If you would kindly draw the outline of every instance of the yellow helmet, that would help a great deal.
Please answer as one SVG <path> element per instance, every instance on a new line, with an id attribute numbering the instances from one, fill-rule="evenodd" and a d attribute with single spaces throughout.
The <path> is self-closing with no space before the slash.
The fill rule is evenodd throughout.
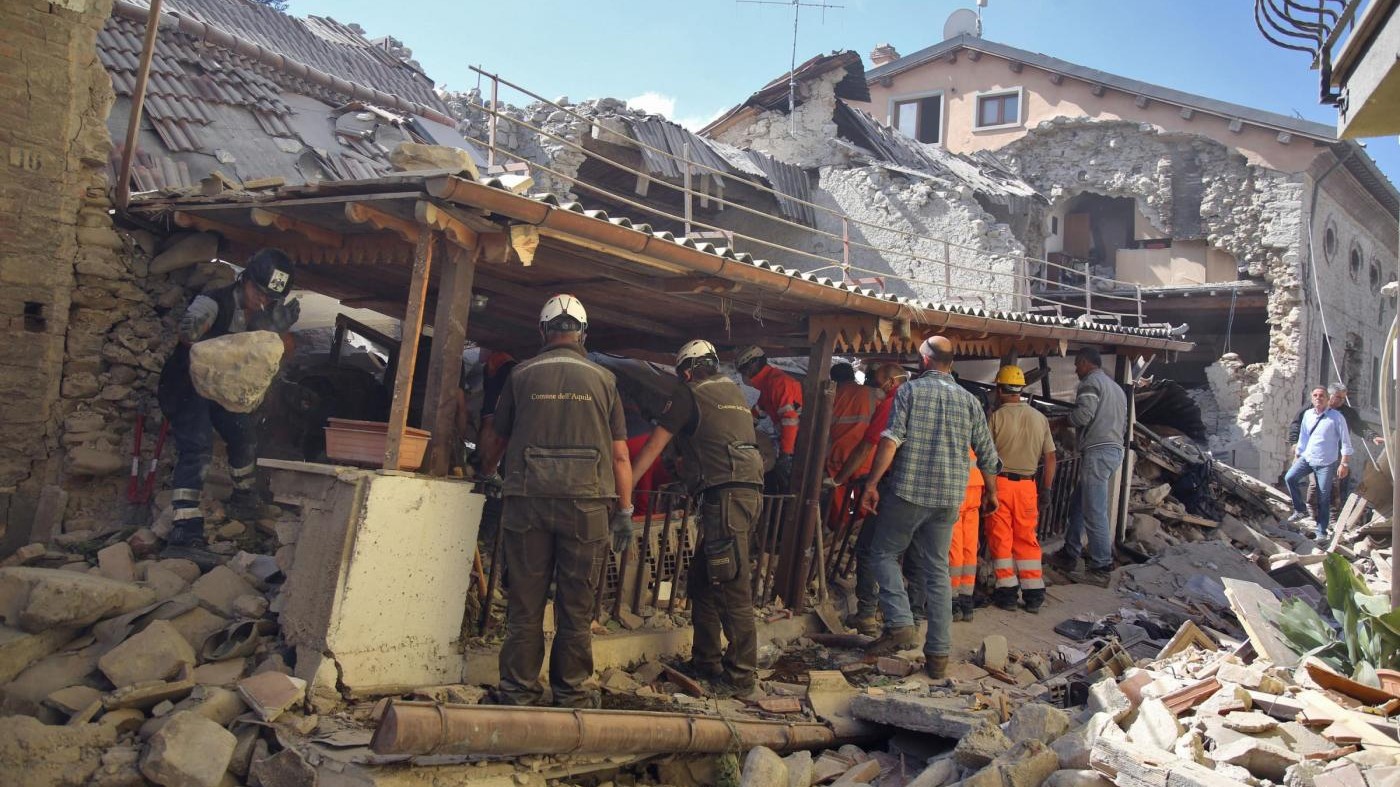
<path id="1" fill-rule="evenodd" d="M 996 376 L 995 381 L 997 385 L 1020 388 L 1026 385 L 1025 377 L 1023 372 L 1017 365 L 1005 365 L 1000 368 Z"/>

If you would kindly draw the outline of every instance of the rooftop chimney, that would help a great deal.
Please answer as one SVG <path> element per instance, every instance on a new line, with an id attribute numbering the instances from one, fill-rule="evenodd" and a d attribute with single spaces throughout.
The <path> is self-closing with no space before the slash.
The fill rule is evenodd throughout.
<path id="1" fill-rule="evenodd" d="M 900 58 L 900 54 L 889 43 L 882 43 L 872 50 L 870 57 L 871 64 L 877 67 L 896 60 Z"/>

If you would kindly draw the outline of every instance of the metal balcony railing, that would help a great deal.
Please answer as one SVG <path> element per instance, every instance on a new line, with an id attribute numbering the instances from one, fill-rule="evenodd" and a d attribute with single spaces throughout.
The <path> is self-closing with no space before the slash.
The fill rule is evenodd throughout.
<path id="1" fill-rule="evenodd" d="M 1320 102 L 1334 106 L 1340 102 L 1341 95 L 1332 85 L 1333 54 L 1341 44 L 1344 33 L 1351 29 L 1361 9 L 1373 0 L 1309 0 L 1303 3 L 1292 0 L 1255 0 L 1255 22 L 1262 35 L 1273 44 L 1282 48 L 1308 53 L 1313 59 L 1312 67 L 1320 72 Z"/>

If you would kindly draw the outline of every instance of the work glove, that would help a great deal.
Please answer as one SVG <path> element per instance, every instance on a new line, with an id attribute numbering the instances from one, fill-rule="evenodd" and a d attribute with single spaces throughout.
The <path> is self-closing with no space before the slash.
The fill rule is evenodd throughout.
<path id="1" fill-rule="evenodd" d="M 482 492 L 487 498 L 494 499 L 499 499 L 502 495 L 503 479 L 499 473 L 494 473 L 483 476 L 478 479 Z"/>
<path id="2" fill-rule="evenodd" d="M 635 540 L 635 531 L 632 519 L 634 509 L 629 507 L 625 509 L 618 509 L 612 516 L 610 525 L 612 536 L 612 548 L 616 554 L 621 555 L 631 549 Z"/>
<path id="3" fill-rule="evenodd" d="M 774 467 L 774 471 L 780 479 L 782 484 L 786 485 L 790 483 L 793 467 L 793 458 L 792 454 L 783 453 L 778 456 Z"/>
<path id="4" fill-rule="evenodd" d="M 298 299 L 275 303 L 267 312 L 267 321 L 268 329 L 280 334 L 288 332 L 299 319 L 301 307 Z"/>

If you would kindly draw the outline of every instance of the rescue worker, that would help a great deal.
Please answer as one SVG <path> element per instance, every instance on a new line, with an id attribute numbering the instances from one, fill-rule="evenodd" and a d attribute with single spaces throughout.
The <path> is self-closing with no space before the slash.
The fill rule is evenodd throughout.
<path id="1" fill-rule="evenodd" d="M 541 669 L 544 656 L 543 616 L 550 583 L 554 583 L 555 634 L 550 655 L 549 682 L 555 707 L 598 708 L 600 695 L 586 684 L 592 678 L 591 623 L 597 575 L 611 529 L 614 548 L 621 553 L 633 544 L 632 471 L 626 446 L 626 424 L 613 373 L 586 359 L 583 347 L 588 321 L 584 306 L 570 294 L 551 296 L 540 312 L 539 325 L 544 347 L 535 357 L 517 365 L 502 389 L 493 424 L 496 437 L 488 447 L 485 466 L 494 467 L 501 458 L 500 440 L 505 440 L 502 488 L 507 577 L 507 632 L 499 657 L 500 681 L 495 699 L 505 705 L 536 705 L 542 700 Z"/>
<path id="2" fill-rule="evenodd" d="M 684 382 L 637 457 L 634 471 L 644 474 L 674 437 L 680 454 L 680 474 L 690 495 L 697 500 L 700 539 L 691 562 L 687 588 L 693 611 L 694 639 L 690 669 L 699 676 L 712 681 L 717 696 L 751 695 L 756 685 L 757 639 L 750 585 L 750 538 L 762 505 L 763 462 L 745 395 L 733 381 L 720 373 L 718 353 L 710 342 L 698 339 L 685 344 L 676 355 L 676 374 Z M 729 643 L 721 652 L 721 631 Z"/>
<path id="3" fill-rule="evenodd" d="M 853 479 L 863 478 L 868 471 L 875 450 L 887 425 L 896 390 L 909 379 L 909 372 L 897 364 L 887 363 L 878 367 L 872 376 L 885 397 L 879 402 L 861 440 L 833 480 L 838 485 L 845 485 Z M 878 584 L 873 571 L 873 564 L 868 552 L 874 535 L 873 518 L 867 517 L 859 533 L 854 547 L 857 559 L 856 580 L 857 611 L 851 624 L 858 632 L 867 636 L 878 637 L 882 630 L 879 612 Z M 906 553 L 906 565 L 913 553 Z"/>
<path id="4" fill-rule="evenodd" d="M 1023 399 L 1021 392 L 1026 382 L 1022 370 L 1014 365 L 1006 365 L 999 370 L 995 380 L 998 405 L 988 422 L 1003 465 L 996 479 L 999 505 L 989 518 L 987 545 L 995 569 L 996 585 L 991 601 L 1001 609 L 1016 610 L 1018 603 L 1018 593 L 1027 613 L 1038 613 L 1044 602 L 1045 588 L 1042 572 L 1042 555 L 1037 533 L 1041 500 L 1049 500 L 1056 468 L 1055 446 L 1047 418 Z M 1046 465 L 1038 483 L 1035 474 L 1041 461 Z"/>
<path id="5" fill-rule="evenodd" d="M 975 612 L 974 592 L 976 584 L 978 563 L 978 543 L 981 524 L 980 509 L 985 482 L 980 472 L 970 472 L 957 519 L 954 524 L 948 559 L 952 597 L 952 621 L 973 621 Z M 975 467 L 977 463 L 975 451 L 969 450 L 971 466 Z M 905 556 L 907 560 L 912 551 Z"/>
<path id="6" fill-rule="evenodd" d="M 783 371 L 769 365 L 764 351 L 759 346 L 751 346 L 738 353 L 734 362 L 745 383 L 759 391 L 757 410 L 767 415 L 778 432 L 778 458 L 773 468 L 776 485 L 783 493 L 789 489 L 793 466 L 793 460 L 803 400 L 802 386 L 798 381 Z"/>
<path id="7" fill-rule="evenodd" d="M 170 425 L 177 453 L 173 474 L 171 500 L 173 527 L 167 538 L 167 557 L 208 558 L 204 548 L 204 515 L 199 502 L 212 455 L 214 432 L 224 439 L 234 489 L 226 510 L 233 519 L 250 520 L 260 516 L 262 503 L 256 490 L 256 442 L 254 414 L 234 413 L 198 394 L 190 377 L 190 347 L 197 342 L 244 331 L 269 330 L 285 335 L 300 315 L 300 302 L 283 303 L 293 283 L 293 263 L 282 251 L 264 248 L 254 254 L 232 284 L 195 297 L 178 323 L 178 343 L 161 370 L 157 395 L 160 408 Z"/>
<path id="8" fill-rule="evenodd" d="M 832 366 L 830 376 L 836 387 L 832 410 L 826 475 L 833 478 L 840 473 L 849 457 L 860 443 L 878 404 L 879 396 L 876 390 L 856 383 L 854 367 L 849 362 L 838 362 Z M 855 471 L 860 475 L 868 472 L 870 457 L 868 453 L 864 464 Z"/>

